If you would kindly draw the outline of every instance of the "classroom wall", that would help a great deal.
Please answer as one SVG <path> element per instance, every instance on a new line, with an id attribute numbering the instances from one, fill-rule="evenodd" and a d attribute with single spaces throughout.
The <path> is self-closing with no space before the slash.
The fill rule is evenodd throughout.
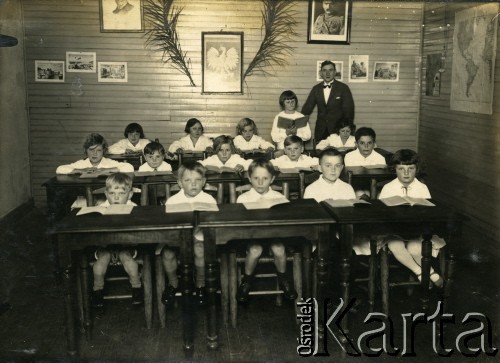
<path id="1" fill-rule="evenodd" d="M 192 72 L 196 87 L 191 87 L 187 78 L 172 67 L 161 63 L 160 54 L 144 47 L 145 35 L 141 33 L 100 33 L 98 0 L 23 0 L 24 8 L 26 39 L 26 64 L 30 113 L 30 129 L 32 137 L 33 186 L 36 205 L 45 205 L 45 195 L 41 184 L 53 175 L 57 165 L 70 162 L 82 157 L 82 140 L 85 134 L 94 131 L 101 132 L 111 143 L 121 138 L 126 123 L 136 121 L 142 124 L 148 137 L 155 138 L 168 145 L 182 135 L 186 120 L 191 117 L 200 118 L 209 134 L 234 134 L 235 123 L 242 117 L 252 117 L 258 125 L 260 134 L 268 139 L 273 118 L 279 111 L 278 97 L 283 90 L 292 89 L 297 93 L 300 105 L 304 102 L 311 88 L 316 82 L 316 65 L 318 60 L 331 59 L 344 61 L 343 79 L 351 88 L 356 104 L 356 125 L 361 126 L 374 126 L 379 135 L 378 146 L 393 150 L 403 147 L 416 148 L 420 70 L 420 44 L 422 3 L 366 2 L 354 2 L 350 45 L 324 44 L 307 44 L 307 24 L 308 2 L 303 0 L 295 2 L 298 35 L 289 42 L 295 49 L 287 67 L 270 69 L 271 75 L 253 75 L 246 79 L 243 95 L 201 95 L 201 31 L 244 31 L 244 70 L 252 59 L 261 43 L 261 2 L 257 0 L 237 1 L 231 0 L 175 1 L 174 5 L 184 7 L 178 22 L 179 37 L 182 49 L 192 61 Z M 34 60 L 64 60 L 67 50 L 74 51 L 97 52 L 97 61 L 128 61 L 128 83 L 116 84 L 97 83 L 97 74 L 83 73 L 67 73 L 65 83 L 40 83 L 34 81 Z M 396 83 L 372 82 L 372 67 L 375 60 L 401 61 L 400 81 Z M 369 55 L 369 83 L 347 83 L 349 55 Z M 85 94 L 79 96 L 72 93 L 72 84 L 79 77 Z"/>
<path id="2" fill-rule="evenodd" d="M 13 47 L 0 47 L 0 219 L 19 206 L 29 201 L 31 196 L 31 188 L 29 154 L 29 131 L 28 118 L 26 112 L 26 86 L 25 81 L 23 27 L 21 2 L 14 0 L 0 0 L 0 33 L 18 38 L 19 44 Z"/>
<path id="3" fill-rule="evenodd" d="M 470 217 L 472 226 L 495 242 L 491 243 L 483 242 L 482 247 L 497 252 L 500 233 L 498 222 L 500 218 L 500 145 L 500 66 L 500 44 L 497 33 L 497 47 L 495 69 L 495 86 L 492 115 L 456 111 L 450 110 L 450 99 L 452 72 L 453 48 L 453 34 L 455 27 L 455 12 L 481 4 L 461 3 L 457 4 L 447 3 L 426 3 L 424 15 L 423 58 L 421 114 L 418 145 L 421 154 L 427 162 L 428 181 L 433 187 L 432 194 L 462 211 Z M 427 58 L 427 54 L 442 53 L 446 44 L 447 50 L 444 71 L 441 76 L 441 92 L 439 96 L 425 96 Z M 446 36 L 446 24 L 449 24 L 448 36 Z M 468 240 L 470 244 L 478 241 Z M 473 239 L 481 238 L 473 235 Z"/>

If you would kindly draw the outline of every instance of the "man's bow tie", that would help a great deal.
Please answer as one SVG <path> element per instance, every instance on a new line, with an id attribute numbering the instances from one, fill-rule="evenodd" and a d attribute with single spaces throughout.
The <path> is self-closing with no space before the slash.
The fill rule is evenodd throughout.
<path id="1" fill-rule="evenodd" d="M 332 85 L 330 84 L 325 84 L 324 83 L 323 88 L 331 88 Z"/>

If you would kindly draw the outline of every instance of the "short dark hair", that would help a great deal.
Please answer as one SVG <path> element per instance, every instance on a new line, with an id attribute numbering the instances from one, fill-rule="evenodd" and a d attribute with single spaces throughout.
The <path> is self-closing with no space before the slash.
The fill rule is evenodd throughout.
<path id="1" fill-rule="evenodd" d="M 232 137 L 227 135 L 221 135 L 217 137 L 216 137 L 213 142 L 213 148 L 215 153 L 219 153 L 221 146 L 225 144 L 229 144 L 231 149 L 232 154 L 233 152 L 234 154 L 236 150 L 233 141 Z"/>
<path id="2" fill-rule="evenodd" d="M 322 69 L 324 66 L 329 65 L 333 65 L 335 72 L 336 70 L 336 68 L 335 63 L 330 60 L 326 60 L 322 62 L 321 65 L 320 69 Z"/>
<path id="3" fill-rule="evenodd" d="M 196 118 L 192 118 L 187 121 L 184 131 L 187 133 L 191 132 L 190 131 L 190 128 L 193 126 L 197 123 L 199 123 L 202 129 L 202 132 L 204 132 L 204 128 L 201 122 L 201 121 Z"/>
<path id="4" fill-rule="evenodd" d="M 242 118 L 238 123 L 236 127 L 236 134 L 239 135 L 242 133 L 243 129 L 247 126 L 252 126 L 254 134 L 257 135 L 258 135 L 258 131 L 257 127 L 255 123 L 252 119 L 248 118 Z"/>
<path id="5" fill-rule="evenodd" d="M 178 179 L 181 179 L 183 175 L 186 170 L 195 171 L 199 173 L 203 177 L 205 177 L 206 172 L 206 168 L 199 162 L 195 160 L 185 160 L 187 161 L 183 161 L 178 170 Z"/>
<path id="6" fill-rule="evenodd" d="M 295 135 L 291 135 L 287 137 L 286 137 L 284 141 L 284 145 L 285 147 L 290 145 L 294 143 L 298 143 L 303 146 L 303 141 L 299 136 Z"/>
<path id="7" fill-rule="evenodd" d="M 287 100 L 295 100 L 296 105 L 295 103 L 296 109 L 298 104 L 298 99 L 296 95 L 293 91 L 289 90 L 285 90 L 287 91 L 282 92 L 279 98 L 279 103 L 282 109 L 284 109 L 285 108 L 284 103 Z"/>
<path id="8" fill-rule="evenodd" d="M 257 167 L 261 167 L 266 169 L 272 176 L 275 176 L 277 172 L 272 163 L 272 162 L 264 158 L 257 158 L 252 161 L 248 168 L 248 174 L 251 178 L 251 176 Z"/>
<path id="9" fill-rule="evenodd" d="M 328 147 L 321 151 L 319 155 L 318 154 L 319 162 L 320 164 L 322 160 L 322 159 L 327 156 L 339 156 L 341 159 L 343 164 L 344 157 L 337 149 L 330 147 Z"/>
<path id="10" fill-rule="evenodd" d="M 158 142 L 150 142 L 144 147 L 143 152 L 144 155 L 149 154 L 147 155 L 155 153 L 157 151 L 162 155 L 166 154 L 165 153 L 165 150 L 163 146 L 163 145 Z"/>
<path id="11" fill-rule="evenodd" d="M 338 120 L 335 125 L 335 133 L 339 134 L 340 129 L 347 127 L 349 127 L 351 131 L 351 134 L 354 134 L 356 130 L 356 126 L 355 125 L 350 119 L 346 118 L 341 118 L 343 119 Z"/>
<path id="12" fill-rule="evenodd" d="M 136 123 L 131 123 L 126 126 L 124 133 L 125 138 L 127 138 L 129 133 L 137 132 L 140 133 L 140 138 L 145 138 L 145 137 L 142 126 L 140 124 Z"/>
<path id="13" fill-rule="evenodd" d="M 418 154 L 414 151 L 410 149 L 400 149 L 393 154 L 390 160 L 389 165 L 390 167 L 395 169 L 395 165 L 416 165 L 418 171 L 421 165 L 421 160 Z"/>
<path id="14" fill-rule="evenodd" d="M 376 139 L 376 134 L 374 130 L 374 129 L 367 127 L 362 127 L 356 131 L 355 134 L 355 139 L 357 143 L 361 137 L 364 136 L 370 136 L 373 140 L 375 143 Z"/>
<path id="15" fill-rule="evenodd" d="M 88 135 L 87 136 L 83 144 L 84 154 L 86 154 L 87 150 L 91 147 L 97 145 L 101 145 L 103 148 L 103 152 L 106 153 L 108 149 L 108 145 L 104 137 L 101 135 L 97 133 L 92 133 Z"/>

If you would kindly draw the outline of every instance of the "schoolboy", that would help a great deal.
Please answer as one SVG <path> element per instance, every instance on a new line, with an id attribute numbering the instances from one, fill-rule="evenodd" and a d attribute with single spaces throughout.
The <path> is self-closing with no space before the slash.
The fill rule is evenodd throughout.
<path id="1" fill-rule="evenodd" d="M 178 193 L 174 195 L 167 200 L 165 205 L 168 211 L 169 205 L 199 202 L 203 203 L 216 204 L 216 200 L 210 195 L 202 190 L 206 182 L 206 170 L 204 166 L 198 162 L 193 160 L 187 160 L 178 168 L 178 183 L 181 189 Z M 203 305 L 206 303 L 205 280 L 205 268 L 203 239 L 203 232 L 197 228 L 194 232 L 194 262 L 196 274 L 195 279 L 195 290 L 199 305 Z M 162 250 L 162 261 L 168 279 L 168 283 L 162 295 L 162 301 L 167 307 L 173 304 L 176 292 L 178 292 L 177 262 L 177 258 L 174 251 L 165 246 Z"/>
<path id="2" fill-rule="evenodd" d="M 308 186 L 305 190 L 304 195 L 304 199 L 312 198 L 319 202 L 329 199 L 354 199 L 356 198 L 354 190 L 351 185 L 339 179 L 340 176 L 344 167 L 342 154 L 337 149 L 326 149 L 321 152 L 319 156 L 319 171 L 322 173 L 319 179 Z"/>
<path id="3" fill-rule="evenodd" d="M 102 307 L 104 303 L 103 291 L 104 287 L 104 279 L 108 266 L 112 260 L 119 259 L 128 275 L 132 290 L 132 304 L 137 305 L 142 304 L 143 300 L 142 286 L 139 273 L 138 262 L 134 259 L 137 255 L 137 251 L 133 248 L 120 248 L 112 250 L 106 247 L 98 249 L 95 253 L 96 261 L 93 266 L 93 276 L 94 280 L 92 296 L 92 302 L 95 307 Z M 132 179 L 129 175 L 121 173 L 116 173 L 109 176 L 106 180 L 105 192 L 106 200 L 100 205 L 107 208 L 112 204 L 118 204 L 137 205 L 131 199 L 133 194 L 132 185 Z"/>
<path id="4" fill-rule="evenodd" d="M 236 148 L 242 151 L 249 151 L 256 149 L 260 149 L 264 150 L 271 151 L 275 149 L 274 145 L 264 139 L 258 135 L 258 130 L 257 126 L 253 120 L 249 118 L 242 118 L 238 123 L 236 127 L 236 135 L 233 141 Z"/>
<path id="5" fill-rule="evenodd" d="M 165 160 L 165 149 L 160 143 L 156 142 L 149 142 L 144 148 L 143 152 L 146 162 L 139 167 L 139 171 L 171 171 L 172 169 L 170 165 Z"/>
<path id="6" fill-rule="evenodd" d="M 379 165 L 386 165 L 385 158 L 380 154 L 374 150 L 376 142 L 376 133 L 372 128 L 362 127 L 355 132 L 356 149 L 350 152 L 345 155 L 345 164 L 347 167 L 356 166 Z"/>
<path id="7" fill-rule="evenodd" d="M 303 142 L 301 138 L 295 135 L 291 135 L 286 138 L 284 142 L 285 150 L 285 154 L 277 158 L 272 160 L 273 165 L 278 168 L 312 168 L 318 166 L 318 158 L 302 154 L 304 150 Z"/>
<path id="8" fill-rule="evenodd" d="M 75 162 L 70 164 L 59 166 L 56 170 L 56 174 L 68 174 L 77 172 L 86 173 L 94 173 L 97 169 L 104 170 L 108 170 L 114 172 L 121 172 L 125 173 L 135 171 L 132 165 L 128 163 L 119 162 L 111 159 L 105 158 L 104 155 L 107 151 L 108 146 L 104 137 L 96 133 L 91 133 L 86 138 L 83 145 L 84 153 L 87 158 Z"/>
<path id="9" fill-rule="evenodd" d="M 270 187 L 275 177 L 275 170 L 271 162 L 261 158 L 253 160 L 248 169 L 249 180 L 253 188 L 238 197 L 237 203 L 255 202 L 261 199 L 284 199 L 284 196 L 280 193 L 271 189 Z M 260 257 L 263 251 L 262 245 L 253 240 L 247 247 L 247 252 L 245 262 L 245 269 L 243 277 L 237 292 L 237 301 L 241 303 L 247 303 L 253 280 L 253 273 Z M 283 290 L 285 299 L 292 300 L 297 299 L 297 293 L 294 288 L 292 283 L 286 278 L 286 252 L 283 243 L 279 241 L 272 241 L 270 248 L 274 256 L 274 260 L 278 275 L 279 286 Z"/>
<path id="10" fill-rule="evenodd" d="M 221 167 L 225 166 L 233 169 L 237 172 L 241 172 L 248 169 L 248 167 L 252 160 L 245 160 L 239 155 L 235 153 L 236 151 L 233 141 L 231 137 L 226 135 L 220 135 L 214 139 L 213 145 L 213 149 L 215 154 L 205 159 L 200 162 L 203 166 L 208 166 Z"/>

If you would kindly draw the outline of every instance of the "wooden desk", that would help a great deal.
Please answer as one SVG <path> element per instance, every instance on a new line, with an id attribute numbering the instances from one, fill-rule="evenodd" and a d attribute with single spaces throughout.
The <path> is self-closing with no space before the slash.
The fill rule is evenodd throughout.
<path id="1" fill-rule="evenodd" d="M 134 170 L 138 170 L 140 166 L 144 163 L 144 159 L 143 154 L 142 152 L 138 152 L 136 153 L 114 154 L 110 154 L 106 155 L 106 157 L 121 162 L 125 162 L 130 164 L 134 166 Z"/>
<path id="2" fill-rule="evenodd" d="M 102 246 L 110 244 L 135 245 L 154 245 L 167 242 L 171 246 L 180 247 L 181 275 L 181 286 L 183 294 L 183 309 L 184 349 L 188 352 L 193 350 L 193 324 L 190 300 L 193 290 L 193 264 L 192 243 L 193 213 L 184 213 L 166 214 L 163 206 L 143 206 L 133 208 L 131 215 L 115 215 L 105 216 L 94 214 L 76 216 L 74 212 L 57 222 L 52 233 L 58 247 L 59 261 L 60 267 L 64 272 L 64 288 L 66 319 L 67 348 L 70 355 L 75 355 L 77 351 L 77 340 L 75 332 L 75 321 L 73 309 L 73 290 L 72 286 L 75 270 L 72 257 L 73 253 L 80 256 L 76 264 L 80 272 L 77 276 L 79 296 L 80 317 L 83 329 L 90 338 L 91 328 L 90 306 L 88 286 L 85 282 L 88 278 L 88 261 L 85 253 L 80 253 L 86 246 Z M 151 325 L 152 313 L 152 302 L 147 300 L 145 304 L 146 320 Z M 144 268 L 148 268 L 149 258 L 145 258 L 144 263 Z"/>
<path id="3" fill-rule="evenodd" d="M 206 286 L 209 298 L 209 306 L 207 310 L 207 338 L 208 346 L 213 349 L 218 348 L 218 335 L 217 331 L 215 298 L 217 277 L 216 270 L 216 245 L 226 244 L 230 240 L 282 238 L 302 236 L 311 241 L 316 241 L 318 257 L 317 266 L 318 296 L 323 300 L 327 276 L 327 253 L 329 242 L 329 225 L 334 222 L 330 215 L 313 199 L 297 200 L 289 203 L 276 206 L 270 209 L 254 210 L 246 210 L 242 204 L 231 204 L 219 205 L 219 212 L 198 212 L 197 225 L 203 229 L 204 237 L 206 272 Z M 310 258 L 304 258 L 304 297 L 311 297 Z M 237 301 L 232 301 L 234 307 Z"/>
<path id="4" fill-rule="evenodd" d="M 387 207 L 379 200 L 374 200 L 371 206 L 335 208 L 323 202 L 322 204 L 331 214 L 340 226 L 342 282 L 342 295 L 345 302 L 349 302 L 349 290 L 350 258 L 352 251 L 354 232 L 355 227 L 366 225 L 373 229 L 373 234 L 379 234 L 386 233 L 397 234 L 399 230 L 403 230 L 405 234 L 412 231 L 416 234 L 422 234 L 423 238 L 422 245 L 422 278 L 421 285 L 422 295 L 421 299 L 423 308 L 427 310 L 429 299 L 429 288 L 432 244 L 430 239 L 435 230 L 446 230 L 447 247 L 453 247 L 453 238 L 459 236 L 461 223 L 465 218 L 452 210 L 437 203 L 436 207 L 410 206 Z M 451 287 L 452 277 L 449 272 L 445 279 L 444 298 L 448 297 Z M 343 328 L 347 329 L 347 319 L 343 319 Z M 450 254 L 450 263 L 453 263 L 453 254 Z"/>
<path id="5" fill-rule="evenodd" d="M 396 176 L 395 172 L 391 170 L 387 167 L 376 169 L 371 169 L 360 166 L 354 167 L 345 167 L 351 181 L 360 180 L 369 180 L 370 186 L 370 195 L 371 199 L 377 199 L 377 183 L 380 181 L 391 180 L 395 178 Z"/>

